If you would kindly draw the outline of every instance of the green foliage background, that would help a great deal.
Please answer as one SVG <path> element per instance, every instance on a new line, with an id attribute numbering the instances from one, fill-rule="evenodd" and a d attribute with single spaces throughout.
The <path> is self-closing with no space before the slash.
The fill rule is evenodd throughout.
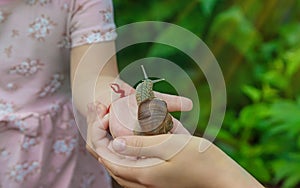
<path id="1" fill-rule="evenodd" d="M 117 26 L 139 21 L 157 20 L 173 23 L 188 29 L 200 37 L 209 47 L 216 57 L 222 69 L 226 83 L 228 98 L 227 110 L 223 126 L 215 142 L 220 147 L 260 181 L 270 187 L 300 187 L 300 102 L 300 0 L 269 0 L 265 1 L 257 0 L 191 0 L 187 1 L 163 0 L 140 1 L 128 0 L 114 0 L 115 18 Z M 124 50 L 118 54 L 119 65 L 120 69 L 135 60 L 149 56 L 166 58 L 176 63 L 186 70 L 193 80 L 199 93 L 199 99 L 201 103 L 201 117 L 195 134 L 201 136 L 208 120 L 210 109 L 210 93 L 205 78 L 199 70 L 193 68 L 193 62 L 178 51 L 166 46 L 154 44 L 139 44 Z"/>

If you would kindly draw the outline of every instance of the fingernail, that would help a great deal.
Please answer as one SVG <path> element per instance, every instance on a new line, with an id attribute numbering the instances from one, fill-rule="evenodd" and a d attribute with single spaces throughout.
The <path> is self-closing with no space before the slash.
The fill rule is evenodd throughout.
<path id="1" fill-rule="evenodd" d="M 126 144 L 125 140 L 120 138 L 116 138 L 113 142 L 113 143 L 112 145 L 114 150 L 118 152 L 125 150 L 126 146 Z"/>
<path id="2" fill-rule="evenodd" d="M 106 120 L 110 118 L 110 114 L 105 114 L 102 119 L 102 120 Z"/>

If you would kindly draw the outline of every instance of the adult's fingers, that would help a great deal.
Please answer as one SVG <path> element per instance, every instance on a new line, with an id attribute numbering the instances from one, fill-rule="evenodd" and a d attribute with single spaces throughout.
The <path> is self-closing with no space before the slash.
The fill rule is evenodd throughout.
<path id="1" fill-rule="evenodd" d="M 141 182 L 141 177 L 145 176 L 144 173 L 145 173 L 153 166 L 154 166 L 165 163 L 166 162 L 162 160 L 157 158 L 144 158 L 132 159 L 132 157 L 127 157 L 123 155 L 122 156 L 122 157 L 116 154 L 110 154 L 112 155 L 99 159 L 99 160 L 106 168 L 108 170 L 116 177 L 124 179 L 131 182 Z"/>
<path id="2" fill-rule="evenodd" d="M 119 184 L 120 185 L 124 188 L 146 188 L 148 187 L 139 183 L 128 181 L 124 179 L 116 177 L 113 177 Z"/>
<path id="3" fill-rule="evenodd" d="M 163 134 L 165 135 L 149 136 L 131 136 L 119 137 L 114 140 L 112 144 L 113 149 L 117 152 L 123 155 L 132 156 L 151 158 L 151 157 L 158 158 L 165 161 L 170 159 L 184 147 L 189 141 L 192 137 L 191 135 L 181 134 Z"/>
<path id="4" fill-rule="evenodd" d="M 122 187 L 127 188 L 145 188 L 147 187 L 139 183 L 136 179 L 132 180 L 128 180 L 123 178 L 123 177 L 116 176 L 109 168 L 110 167 L 107 167 L 104 165 L 106 168 L 106 169 L 109 173 Z"/>

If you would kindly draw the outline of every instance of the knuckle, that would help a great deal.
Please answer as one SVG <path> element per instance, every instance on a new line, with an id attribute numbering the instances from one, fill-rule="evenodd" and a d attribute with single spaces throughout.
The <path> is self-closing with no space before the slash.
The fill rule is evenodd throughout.
<path id="1" fill-rule="evenodd" d="M 139 156 L 142 154 L 142 149 L 144 145 L 143 142 L 143 140 L 138 138 L 136 139 L 134 139 L 133 148 L 132 147 L 134 155 Z"/>

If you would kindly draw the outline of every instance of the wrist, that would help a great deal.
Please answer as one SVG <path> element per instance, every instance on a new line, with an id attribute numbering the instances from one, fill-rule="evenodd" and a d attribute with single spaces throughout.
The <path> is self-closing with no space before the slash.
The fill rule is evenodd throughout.
<path id="1" fill-rule="evenodd" d="M 191 163 L 190 165 L 193 170 L 192 174 L 194 175 L 193 182 L 197 182 L 197 187 L 214 188 L 212 187 L 235 188 L 241 188 L 239 187 L 250 188 L 263 187 L 259 182 L 227 155 L 215 145 L 209 141 L 203 138 L 194 137 L 192 141 L 193 150 L 198 152 L 192 165 Z"/>
<path id="2" fill-rule="evenodd" d="M 215 162 L 209 164 L 214 164 L 214 165 L 211 169 L 213 174 L 214 173 L 215 181 L 215 186 L 213 187 L 234 188 L 241 188 L 239 187 L 248 188 L 257 188 L 264 187 L 237 163 L 216 146 L 214 145 L 213 145 L 210 151 L 211 151 L 210 155 L 216 156 L 214 157 L 216 158 L 210 157 L 215 160 Z"/>

